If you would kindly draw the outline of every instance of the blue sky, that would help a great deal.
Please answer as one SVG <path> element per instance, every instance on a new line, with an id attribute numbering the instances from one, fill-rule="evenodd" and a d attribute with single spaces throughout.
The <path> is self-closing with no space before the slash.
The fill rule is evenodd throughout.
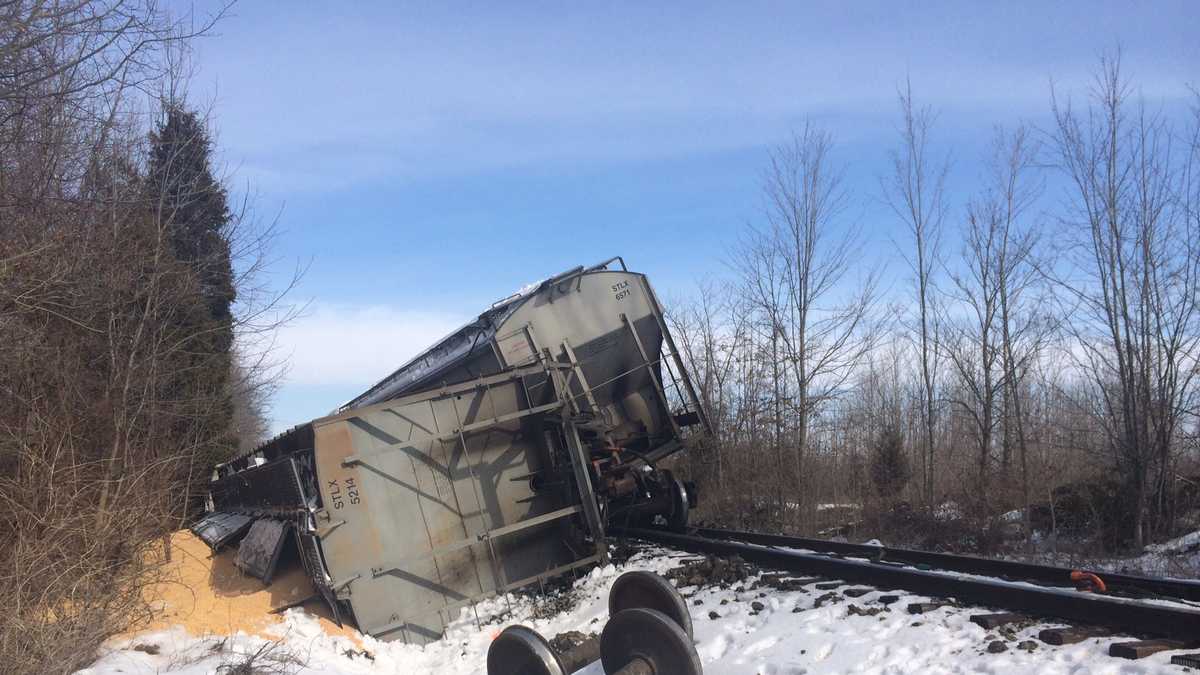
<path id="1" fill-rule="evenodd" d="M 1064 92 L 1081 96 L 1102 52 L 1121 45 L 1126 71 L 1148 101 L 1172 109 L 1187 98 L 1187 84 L 1200 84 L 1200 4 L 1195 2 L 605 3 L 288 3 L 243 1 L 195 50 L 191 98 L 210 111 L 222 163 L 237 192 L 250 191 L 259 218 L 279 218 L 279 278 L 297 261 L 310 265 L 294 300 L 310 303 L 308 314 L 279 335 L 280 350 L 292 365 L 273 409 L 276 430 L 322 415 L 494 300 L 530 282 L 569 267 L 621 254 L 667 297 L 686 294 L 698 277 L 726 274 L 727 251 L 746 223 L 760 220 L 759 182 L 767 150 L 808 118 L 833 133 L 853 204 L 845 219 L 860 224 L 869 238 L 862 265 L 887 267 L 886 282 L 902 285 L 907 274 L 890 242 L 900 226 L 880 202 L 879 181 L 896 138 L 896 86 L 910 76 L 918 102 L 938 110 L 938 151 L 953 157 L 950 197 L 955 208 L 966 200 L 994 125 L 1046 121 L 1051 80 Z M 212 12 L 216 3 L 199 2 L 196 14 Z"/>

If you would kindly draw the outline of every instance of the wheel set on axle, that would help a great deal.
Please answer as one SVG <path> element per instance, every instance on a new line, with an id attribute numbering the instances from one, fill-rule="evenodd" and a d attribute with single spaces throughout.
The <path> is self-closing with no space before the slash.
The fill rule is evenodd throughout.
<path id="1" fill-rule="evenodd" d="M 608 600 L 610 619 L 604 627 L 600 639 L 590 638 L 566 652 L 556 652 L 542 636 L 528 627 L 517 625 L 508 627 L 497 636 L 490 646 L 487 657 L 487 675 L 569 675 L 599 659 L 606 675 L 702 675 L 702 668 L 692 640 L 692 623 L 685 601 L 666 579 L 652 572 L 634 571 L 625 573 L 614 582 Z"/>

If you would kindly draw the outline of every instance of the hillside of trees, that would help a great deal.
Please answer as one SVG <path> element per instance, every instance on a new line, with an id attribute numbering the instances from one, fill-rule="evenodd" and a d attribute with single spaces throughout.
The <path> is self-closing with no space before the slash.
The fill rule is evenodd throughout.
<path id="1" fill-rule="evenodd" d="M 899 92 L 890 168 L 873 194 L 850 194 L 829 133 L 809 124 L 771 152 L 763 183 L 765 217 L 744 231 L 723 275 L 705 280 L 693 299 L 676 303 L 672 316 L 677 341 L 715 426 L 715 438 L 683 463 L 700 486 L 705 517 L 724 525 L 883 538 L 890 543 L 990 552 L 1076 545 L 1078 550 L 1120 552 L 1200 527 L 1198 358 L 1200 349 L 1200 93 L 1185 115 L 1169 115 L 1122 73 L 1119 54 L 1100 61 L 1087 99 L 1048 92 L 1049 125 L 997 129 L 987 157 L 955 159 L 981 168 L 983 177 L 970 195 L 947 191 L 948 158 L 934 153 L 937 112 L 920 106 L 907 86 Z M 901 265 L 884 280 L 867 255 L 850 204 L 874 198 L 890 206 L 890 222 L 871 224 L 892 237 Z"/>
<path id="2" fill-rule="evenodd" d="M 165 538 L 197 512 L 212 464 L 261 439 L 264 430 L 262 361 L 244 346 L 267 317 L 262 289 L 254 283 L 266 234 L 233 205 L 217 170 L 207 122 L 183 95 L 182 60 L 189 42 L 209 28 L 196 17 L 172 18 L 150 2 L 0 2 L 0 540 L 0 663 L 4 672 L 71 672 L 90 661 L 102 640 L 122 632 L 152 611 L 140 589 L 157 574 L 157 561 L 170 554 Z"/>

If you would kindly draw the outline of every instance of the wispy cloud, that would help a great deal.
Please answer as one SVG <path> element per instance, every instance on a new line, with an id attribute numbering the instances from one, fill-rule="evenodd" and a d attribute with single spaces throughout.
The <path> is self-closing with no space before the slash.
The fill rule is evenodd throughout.
<path id="1" fill-rule="evenodd" d="M 1133 9 L 1123 18 L 1115 12 L 1076 12 L 1070 8 L 1048 8 L 1039 21 L 1001 7 L 903 8 L 889 4 L 873 7 L 771 6 L 669 12 L 650 7 L 542 12 L 526 6 L 439 15 L 439 10 L 373 8 L 315 17 L 299 11 L 286 17 L 250 6 L 229 24 L 209 67 L 219 75 L 216 98 L 239 103 L 219 121 L 232 156 L 269 188 L 324 191 L 381 179 L 398 180 L 558 163 L 636 160 L 716 152 L 774 142 L 802 117 L 815 116 L 844 139 L 849 135 L 891 134 L 897 83 L 911 75 L 919 99 L 954 117 L 1000 121 L 1045 111 L 1051 77 L 1068 89 L 1085 86 L 1099 50 L 1114 47 L 1124 31 L 1131 65 L 1149 96 L 1183 92 L 1175 60 L 1138 46 L 1143 32 L 1169 19 Z M 282 22 L 268 34 L 252 29 L 266 20 Z M 1059 27 L 1069 17 L 1072 31 Z"/>
<path id="2" fill-rule="evenodd" d="M 317 305 L 305 316 L 282 329 L 278 337 L 278 345 L 282 354 L 290 356 L 290 366 L 284 386 L 367 387 L 463 323 L 465 318 L 448 314 L 414 311 L 388 306 L 357 306 Z M 332 408 L 342 401 L 330 401 L 328 407 Z"/>

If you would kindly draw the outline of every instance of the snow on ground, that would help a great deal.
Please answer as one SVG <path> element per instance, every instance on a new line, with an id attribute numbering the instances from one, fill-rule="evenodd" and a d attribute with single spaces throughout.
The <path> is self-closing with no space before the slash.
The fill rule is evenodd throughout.
<path id="1" fill-rule="evenodd" d="M 935 507 L 933 511 L 933 515 L 936 520 L 943 521 L 948 521 L 959 520 L 964 516 L 961 508 L 955 501 L 945 501 Z"/>
<path id="2" fill-rule="evenodd" d="M 1131 573 L 1146 576 L 1180 579 L 1195 581 L 1200 573 L 1200 551 L 1192 551 L 1184 553 L 1149 552 L 1134 558 L 1100 559 L 1093 567 L 1099 570 Z"/>
<path id="3" fill-rule="evenodd" d="M 816 511 L 822 511 L 838 509 L 845 510 L 861 510 L 861 505 L 853 503 L 824 503 L 816 505 Z"/>
<path id="4" fill-rule="evenodd" d="M 836 601 L 828 601 L 828 592 L 809 586 L 803 590 L 751 589 L 753 578 L 727 589 L 681 587 L 692 611 L 697 649 L 707 675 L 739 674 L 792 675 L 823 673 L 1004 673 L 1087 674 L 1182 673 L 1182 668 L 1169 665 L 1169 651 L 1136 662 L 1107 657 L 1108 639 L 1095 639 L 1069 646 L 1052 647 L 1036 641 L 1036 633 L 1046 625 L 1027 626 L 1008 636 L 970 624 L 968 617 L 979 609 L 942 608 L 923 615 L 908 615 L 906 604 L 929 599 L 902 593 L 899 601 L 887 607 L 877 601 L 882 592 L 875 590 L 851 599 L 835 591 Z M 595 569 L 574 583 L 570 609 L 539 619 L 547 600 L 515 595 L 487 600 L 463 611 L 441 641 L 422 647 L 361 637 L 358 645 L 348 637 L 326 634 L 315 617 L 299 609 L 287 610 L 284 622 L 274 629 L 281 644 L 276 647 L 266 638 L 240 633 L 229 638 L 188 636 L 181 628 L 146 634 L 112 645 L 95 664 L 77 675 L 198 675 L 215 672 L 250 653 L 264 648 L 295 656 L 305 664 L 285 671 L 302 675 L 412 674 L 417 675 L 484 675 L 487 648 L 492 638 L 506 625 L 523 622 L 549 638 L 569 630 L 599 633 L 607 617 L 607 592 L 614 579 L 629 568 L 664 572 L 695 556 L 653 548 L 640 549 L 626 564 Z M 986 653 L 992 640 L 1004 640 L 1008 650 L 999 654 Z M 595 663 L 580 675 L 601 675 L 602 669 Z M 1030 639 L 1037 644 L 1029 653 L 1017 645 Z"/>
<path id="5" fill-rule="evenodd" d="M 1195 531 L 1160 544 L 1153 544 L 1146 546 L 1144 550 L 1148 553 L 1185 553 L 1200 549 L 1200 531 Z"/>
<path id="6" fill-rule="evenodd" d="M 1017 509 L 1006 512 L 999 517 L 999 520 L 1006 523 L 1020 523 L 1024 521 L 1024 511 L 1021 509 Z"/>
<path id="7" fill-rule="evenodd" d="M 1133 557 L 1109 557 L 1068 553 L 1045 552 L 1030 554 L 1008 554 L 1006 558 L 1026 562 L 1089 570 L 1100 573 L 1115 572 L 1145 576 L 1195 581 L 1200 577 L 1200 549 L 1181 550 L 1161 549 L 1157 547 L 1170 545 L 1172 541 L 1166 544 L 1147 546 L 1144 554 Z"/>

